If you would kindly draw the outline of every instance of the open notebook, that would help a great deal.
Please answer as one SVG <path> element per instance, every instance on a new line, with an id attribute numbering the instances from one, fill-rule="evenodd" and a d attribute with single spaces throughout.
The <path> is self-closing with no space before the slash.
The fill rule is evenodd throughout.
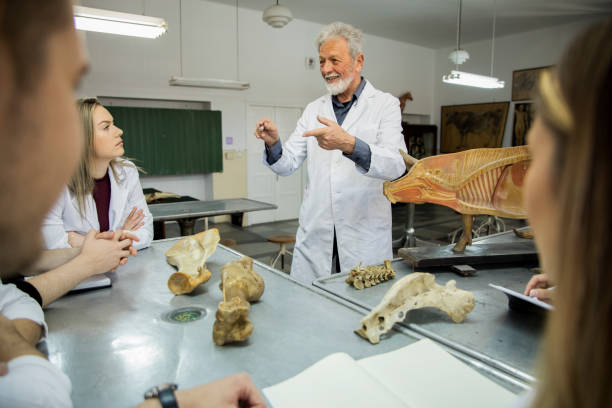
<path id="1" fill-rule="evenodd" d="M 392 352 L 381 354 L 356 361 L 343 352 L 329 355 L 290 379 L 264 389 L 264 393 L 274 408 L 339 407 L 364 408 L 368 407 L 383 408 L 407 407 L 414 408 L 508 408 L 517 396 L 483 376 L 454 357 L 430 340 L 424 339 Z"/>

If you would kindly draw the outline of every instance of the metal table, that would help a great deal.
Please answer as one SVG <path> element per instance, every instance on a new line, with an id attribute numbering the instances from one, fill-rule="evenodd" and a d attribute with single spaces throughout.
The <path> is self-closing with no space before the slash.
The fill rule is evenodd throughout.
<path id="1" fill-rule="evenodd" d="M 457 288 L 471 291 L 476 297 L 476 306 L 463 323 L 456 324 L 443 312 L 437 309 L 427 308 L 408 312 L 402 326 L 438 341 L 529 383 L 533 382 L 534 364 L 545 319 L 546 313 L 531 314 L 519 313 L 508 309 L 508 300 L 505 294 L 488 286 L 490 282 L 521 292 L 532 274 L 527 266 L 495 265 L 497 266 L 479 266 L 476 276 L 462 277 L 447 269 L 417 269 L 417 271 L 435 273 L 436 283 L 443 285 L 450 280 L 456 280 Z M 392 261 L 392 265 L 396 272 L 396 278 L 372 287 L 359 291 L 344 282 L 348 274 L 342 274 L 316 280 L 314 285 L 340 298 L 363 308 L 365 314 L 379 304 L 383 296 L 395 282 L 413 271 L 412 264 L 399 258 Z M 491 243 L 514 242 L 519 239 L 510 231 L 474 240 L 474 244 L 481 243 Z"/>
<path id="2" fill-rule="evenodd" d="M 234 199 L 227 199 L 204 201 L 186 201 L 158 204 L 150 204 L 148 207 L 153 217 L 154 222 L 161 221 L 178 220 L 182 236 L 192 235 L 195 222 L 198 218 L 206 218 L 206 222 L 205 229 L 208 229 L 208 221 L 207 217 L 221 215 L 232 215 L 232 222 L 236 225 L 242 226 L 243 213 L 247 212 L 276 209 L 276 205 L 249 199 L 241 198 Z"/>
<path id="3" fill-rule="evenodd" d="M 298 373 L 330 353 L 344 351 L 356 359 L 393 350 L 412 343 L 422 336 L 409 330 L 394 333 L 377 345 L 373 345 L 353 333 L 363 315 L 363 310 L 314 287 L 308 287 L 261 263 L 255 262 L 255 269 L 264 279 L 266 287 L 262 300 L 251 305 L 250 318 L 254 325 L 254 332 L 246 342 L 220 347 L 212 342 L 212 327 L 217 306 L 223 297 L 219 287 L 221 265 L 243 255 L 220 245 L 207 264 L 213 275 L 210 281 L 199 287 L 191 295 L 175 296 L 167 289 L 167 279 L 175 269 L 166 263 L 164 253 L 177 239 L 169 239 L 155 242 L 112 275 L 113 287 L 67 296 L 51 304 L 45 311 L 50 333 L 46 343 L 50 359 L 72 379 L 74 405 L 92 407 L 128 406 L 142 401 L 142 393 L 150 386 L 164 382 L 177 382 L 182 389 L 237 372 L 247 371 L 259 389 L 286 379 Z M 523 384 L 471 358 L 450 350 L 454 354 L 513 392 L 526 388 Z M 181 324 L 169 322 L 165 316 L 173 310 L 188 306 L 204 307 L 208 314 L 201 320 Z"/>

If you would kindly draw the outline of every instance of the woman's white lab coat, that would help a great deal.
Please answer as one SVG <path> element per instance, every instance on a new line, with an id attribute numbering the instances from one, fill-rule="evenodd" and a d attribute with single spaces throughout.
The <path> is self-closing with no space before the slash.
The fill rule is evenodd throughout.
<path id="1" fill-rule="evenodd" d="M 134 243 L 135 249 L 141 249 L 149 246 L 153 238 L 152 218 L 145 200 L 139 180 L 138 170 L 134 167 L 129 166 L 115 166 L 120 180 L 116 180 L 110 167 L 108 169 L 111 187 L 111 193 L 109 209 L 109 230 L 114 231 L 121 228 L 133 207 L 144 210 L 144 225 L 131 233 L 138 237 L 139 241 Z M 44 220 L 42 230 L 46 249 L 69 248 L 67 231 L 74 231 L 81 234 L 85 234 L 92 229 L 99 230 L 99 225 L 96 206 L 91 194 L 86 198 L 86 211 L 82 219 L 76 198 L 72 196 L 67 187 L 62 192 L 59 199 Z"/>
<path id="2" fill-rule="evenodd" d="M 371 164 L 367 172 L 342 154 L 340 150 L 325 150 L 319 147 L 315 137 L 303 137 L 303 132 L 324 126 L 317 119 L 317 115 L 336 121 L 330 95 L 323 96 L 308 105 L 299 120 L 296 129 L 283 145 L 281 158 L 271 166 L 267 163 L 265 151 L 263 157 L 264 164 L 280 175 L 290 175 L 306 160 L 308 179 L 299 216 L 299 225 L 290 276 L 307 284 L 318 278 L 331 275 L 334 224 L 336 230 L 339 258 L 342 272 L 347 272 L 362 261 L 364 265 L 381 264 L 386 259 L 392 259 L 391 206 L 383 194 L 383 181 L 399 178 L 405 172 L 405 165 L 398 149 L 406 150 L 401 125 L 401 115 L 397 98 L 376 89 L 368 82 L 350 110 L 342 125 L 347 132 L 367 143 L 371 150 Z"/>

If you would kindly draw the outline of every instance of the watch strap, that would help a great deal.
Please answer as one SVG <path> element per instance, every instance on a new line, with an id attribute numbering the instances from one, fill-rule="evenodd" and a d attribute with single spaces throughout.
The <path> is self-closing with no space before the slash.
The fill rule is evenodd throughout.
<path id="1" fill-rule="evenodd" d="M 174 389 L 170 388 L 166 388 L 159 391 L 157 396 L 161 404 L 162 408 L 178 408 L 178 404 L 175 396 Z"/>

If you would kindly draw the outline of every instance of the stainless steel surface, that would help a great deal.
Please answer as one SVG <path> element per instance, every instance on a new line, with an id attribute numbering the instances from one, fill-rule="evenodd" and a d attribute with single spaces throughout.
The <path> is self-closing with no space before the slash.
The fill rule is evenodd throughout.
<path id="1" fill-rule="evenodd" d="M 194 218 L 241 213 L 273 209 L 277 209 L 276 205 L 249 199 L 239 198 L 234 199 L 228 199 L 205 201 L 187 201 L 171 203 L 157 204 L 151 204 L 148 207 L 153 217 L 153 221 L 161 221 L 174 220 L 188 218 Z"/>
<path id="2" fill-rule="evenodd" d="M 266 287 L 262 300 L 251 305 L 250 318 L 254 325 L 254 331 L 248 342 L 218 347 L 212 342 L 212 328 L 218 303 L 223 299 L 219 287 L 221 266 L 242 255 L 220 245 L 207 264 L 213 275 L 210 281 L 199 287 L 191 295 L 175 296 L 167 289 L 167 279 L 175 269 L 166 263 L 164 253 L 176 239 L 156 241 L 112 275 L 113 287 L 68 296 L 50 305 L 45 312 L 50 334 L 46 342 L 50 359 L 71 378 L 73 386 L 74 407 L 110 407 L 129 406 L 142 401 L 142 393 L 150 386 L 165 382 L 177 382 L 182 389 L 237 372 L 248 372 L 259 389 L 279 382 L 298 373 L 330 353 L 344 351 L 357 359 L 399 348 L 415 341 L 409 334 L 396 332 L 376 347 L 352 333 L 363 315 L 360 309 L 315 288 L 301 285 L 282 273 L 256 262 L 255 269 L 264 279 Z M 182 324 L 168 321 L 169 311 L 194 305 L 206 309 L 207 314 L 199 320 Z"/>
<path id="3" fill-rule="evenodd" d="M 507 297 L 502 293 L 487 286 L 490 282 L 521 292 L 532 274 L 528 268 L 524 267 L 489 266 L 485 268 L 479 267 L 476 276 L 462 277 L 445 269 L 416 269 L 419 271 L 436 273 L 436 283 L 443 285 L 453 278 L 457 283 L 457 287 L 474 293 L 476 300 L 476 306 L 463 323 L 456 324 L 442 311 L 430 308 L 409 311 L 402 325 L 425 336 L 430 337 L 527 382 L 533 381 L 533 370 L 540 338 L 544 324 L 543 316 L 518 313 L 509 310 Z M 377 305 L 387 291 L 395 282 L 413 271 L 409 262 L 395 259 L 392 264 L 396 272 L 396 278 L 373 287 L 358 291 L 344 282 L 347 274 L 337 275 L 315 281 L 314 285 L 339 297 L 362 307 L 368 311 Z M 512 232 L 482 238 L 478 242 L 495 243 L 517 239 Z"/>

